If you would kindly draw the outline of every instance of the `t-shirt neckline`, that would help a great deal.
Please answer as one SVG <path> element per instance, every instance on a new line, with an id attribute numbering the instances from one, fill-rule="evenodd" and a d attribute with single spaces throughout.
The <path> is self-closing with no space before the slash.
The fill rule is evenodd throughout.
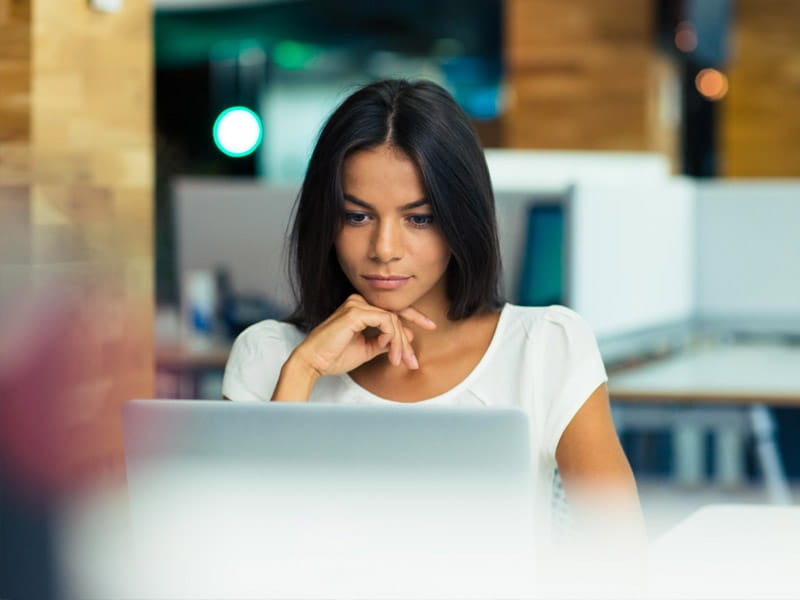
<path id="1" fill-rule="evenodd" d="M 471 371 L 458 383 L 450 389 L 438 395 L 414 402 L 407 403 L 396 401 L 376 395 L 360 385 L 347 373 L 337 375 L 346 386 L 354 390 L 359 394 L 368 398 L 372 401 L 379 403 L 389 402 L 395 404 L 415 404 L 440 402 L 460 393 L 480 372 L 499 346 L 501 336 L 507 320 L 506 313 L 510 311 L 510 303 L 505 303 L 501 309 L 497 324 L 489 344 L 482 357 Z"/>

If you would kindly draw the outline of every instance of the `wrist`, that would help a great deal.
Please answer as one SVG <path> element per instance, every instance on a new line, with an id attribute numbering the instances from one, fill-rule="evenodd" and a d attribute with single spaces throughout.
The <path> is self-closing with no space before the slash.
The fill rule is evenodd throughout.
<path id="1" fill-rule="evenodd" d="M 292 376 L 308 380 L 314 383 L 323 375 L 296 350 L 292 352 L 282 368 L 282 373 L 285 371 Z"/>
<path id="2" fill-rule="evenodd" d="M 300 402 L 308 401 L 314 386 L 321 374 L 307 362 L 293 353 L 284 364 L 281 370 L 278 382 L 272 396 L 271 401 Z"/>

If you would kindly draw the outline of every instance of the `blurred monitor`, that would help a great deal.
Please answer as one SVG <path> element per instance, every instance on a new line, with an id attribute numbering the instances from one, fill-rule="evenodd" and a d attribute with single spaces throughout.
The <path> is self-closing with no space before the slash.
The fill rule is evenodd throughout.
<path id="1" fill-rule="evenodd" d="M 565 304 L 565 272 L 567 268 L 565 246 L 566 235 L 565 204 L 566 197 L 560 200 L 555 198 L 543 203 L 533 203 L 528 210 L 524 249 L 522 259 L 517 302 L 521 305 L 536 306 L 555 304 Z"/>

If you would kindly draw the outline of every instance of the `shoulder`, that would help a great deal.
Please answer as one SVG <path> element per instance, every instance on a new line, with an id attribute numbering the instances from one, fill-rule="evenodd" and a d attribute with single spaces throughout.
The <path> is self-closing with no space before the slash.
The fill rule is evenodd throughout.
<path id="1" fill-rule="evenodd" d="M 259 356 L 266 353 L 273 354 L 277 351 L 288 353 L 304 339 L 305 334 L 291 324 L 275 320 L 264 320 L 250 326 L 240 333 L 233 344 L 232 355 L 254 355 Z"/>
<path id="2" fill-rule="evenodd" d="M 559 305 L 529 307 L 508 304 L 505 310 L 508 312 L 503 329 L 503 337 L 510 342 L 515 338 L 517 344 L 521 344 L 540 357 L 544 364 L 555 362 L 565 364 L 575 360 L 579 361 L 586 356 L 595 356 L 599 353 L 596 339 L 590 325 L 580 314 L 569 308 Z"/>
<path id="3" fill-rule="evenodd" d="M 546 307 L 542 318 L 551 326 L 560 329 L 571 331 L 580 331 L 585 333 L 590 332 L 591 328 L 585 319 L 577 312 L 567 307 L 560 305 L 553 305 Z"/>
<path id="4" fill-rule="evenodd" d="M 522 327 L 530 333 L 534 331 L 538 332 L 543 329 L 547 331 L 574 331 L 589 332 L 590 328 L 587 322 L 576 311 L 561 305 L 539 306 L 525 306 L 515 305 L 508 303 L 503 311 L 508 314 L 507 321 L 511 322 L 514 328 Z"/>
<path id="5" fill-rule="evenodd" d="M 287 339 L 302 338 L 306 335 L 294 325 L 289 323 L 272 319 L 260 321 L 251 325 L 244 330 L 240 335 L 250 338 L 269 337 L 278 337 Z"/>
<path id="6" fill-rule="evenodd" d="M 235 340 L 227 362 L 223 379 L 223 395 L 232 400 L 268 400 L 274 390 L 281 368 L 292 351 L 304 338 L 304 334 L 293 325 L 275 320 L 265 320 L 252 325 L 243 331 Z"/>

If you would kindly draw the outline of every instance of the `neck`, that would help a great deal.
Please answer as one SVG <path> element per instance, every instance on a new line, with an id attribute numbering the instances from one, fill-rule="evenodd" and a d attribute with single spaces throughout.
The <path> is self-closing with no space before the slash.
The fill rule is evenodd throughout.
<path id="1" fill-rule="evenodd" d="M 437 326 L 435 330 L 423 329 L 415 324 L 406 322 L 406 326 L 413 331 L 414 338 L 411 344 L 418 359 L 422 365 L 426 357 L 434 358 L 439 355 L 452 351 L 462 345 L 464 341 L 464 334 L 468 332 L 468 328 L 479 319 L 489 313 L 480 312 L 468 318 L 456 321 L 450 320 L 447 315 L 449 307 L 449 302 L 426 302 L 422 301 L 414 305 L 417 310 L 434 321 Z"/>

